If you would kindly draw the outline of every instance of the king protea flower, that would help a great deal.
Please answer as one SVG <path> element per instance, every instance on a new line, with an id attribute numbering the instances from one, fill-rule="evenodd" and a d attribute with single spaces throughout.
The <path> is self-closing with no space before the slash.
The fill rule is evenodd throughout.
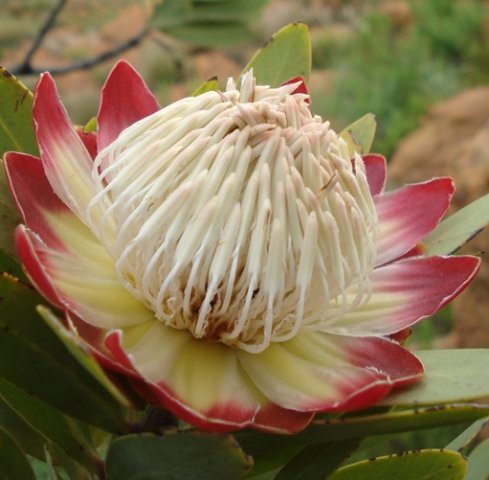
<path id="1" fill-rule="evenodd" d="M 140 76 L 124 61 L 113 69 L 102 91 L 97 133 L 86 134 L 72 126 L 50 75 L 44 73 L 36 87 L 33 113 L 41 159 L 20 153 L 7 153 L 5 165 L 11 191 L 25 222 L 16 229 L 16 245 L 27 274 L 46 299 L 66 313 L 66 322 L 105 367 L 124 373 L 148 401 L 159 404 L 181 418 L 204 429 L 220 431 L 249 427 L 278 432 L 294 432 L 306 426 L 315 412 L 340 412 L 369 407 L 385 397 L 393 388 L 416 382 L 424 373 L 420 361 L 395 340 L 404 329 L 437 311 L 465 288 L 478 270 L 479 260 L 471 256 L 425 257 L 417 246 L 446 213 L 454 188 L 450 178 L 439 178 L 384 194 L 385 160 L 376 155 L 350 157 L 346 143 L 319 117 L 311 114 L 306 88 L 294 82 L 276 88 L 257 86 L 251 72 L 242 76 L 240 89 L 230 80 L 225 92 L 213 91 L 181 100 L 161 109 Z"/>

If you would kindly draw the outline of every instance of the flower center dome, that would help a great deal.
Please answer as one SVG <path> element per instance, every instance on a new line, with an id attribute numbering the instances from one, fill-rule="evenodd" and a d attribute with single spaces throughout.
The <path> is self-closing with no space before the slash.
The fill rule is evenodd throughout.
<path id="1" fill-rule="evenodd" d="M 243 76 L 240 91 L 231 80 L 225 92 L 210 92 L 181 100 L 128 127 L 115 141 L 99 153 L 94 163 L 93 176 L 99 191 L 88 207 L 89 212 L 102 211 L 91 226 L 115 260 L 119 279 L 130 292 L 154 312 L 155 318 L 176 329 L 187 329 L 194 337 L 220 342 L 252 352 L 261 352 L 271 343 L 289 340 L 301 329 L 324 329 L 367 300 L 370 292 L 369 277 L 375 261 L 374 243 L 377 220 L 361 157 L 356 157 L 353 166 L 346 145 L 319 116 L 310 115 L 307 94 L 293 93 L 297 85 L 288 85 L 277 88 L 256 85 L 252 73 Z"/>

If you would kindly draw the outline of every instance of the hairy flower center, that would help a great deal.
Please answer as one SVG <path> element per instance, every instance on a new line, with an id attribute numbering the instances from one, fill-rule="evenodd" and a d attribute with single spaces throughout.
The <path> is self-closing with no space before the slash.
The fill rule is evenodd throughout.
<path id="1" fill-rule="evenodd" d="M 157 319 L 174 328 L 189 330 L 193 336 L 232 345 L 253 352 L 263 351 L 270 343 L 289 340 L 302 328 L 317 329 L 326 328 L 369 297 L 369 278 L 375 258 L 374 239 L 377 222 L 361 159 L 353 167 L 345 144 L 320 117 L 311 115 L 304 94 L 291 94 L 295 86 L 285 86 L 275 89 L 255 85 L 252 75 L 246 74 L 239 92 L 231 81 L 226 92 L 211 92 L 174 103 L 128 128 L 95 159 L 93 175 L 100 191 L 89 206 L 94 229 L 115 260 L 119 279 L 131 293 L 153 310 Z"/>

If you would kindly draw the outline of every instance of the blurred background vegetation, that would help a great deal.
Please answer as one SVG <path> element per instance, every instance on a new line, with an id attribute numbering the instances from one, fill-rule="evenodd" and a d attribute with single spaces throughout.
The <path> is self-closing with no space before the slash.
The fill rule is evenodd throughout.
<path id="1" fill-rule="evenodd" d="M 126 50 L 119 56 L 129 58 L 142 73 L 163 104 L 189 93 L 201 82 L 217 74 L 224 86 L 226 77 L 237 74 L 255 50 L 274 32 L 289 22 L 304 21 L 310 25 L 313 45 L 313 73 L 310 82 L 314 111 L 332 120 L 334 126 L 339 129 L 367 112 L 375 112 L 379 125 L 375 149 L 390 157 L 402 137 L 415 128 L 432 104 L 472 85 L 489 83 L 489 2 L 478 0 L 372 0 L 368 1 L 312 0 L 255 0 L 254 4 L 266 6 L 255 11 L 250 19 L 250 34 L 245 38 L 231 38 L 220 47 L 208 46 L 214 36 L 218 44 L 220 39 L 218 30 L 201 36 L 194 35 L 192 43 L 179 41 L 167 31 L 153 31 L 134 48 Z M 67 65 L 117 47 L 143 30 L 150 21 L 152 6 L 157 3 L 140 0 L 68 0 L 31 64 L 40 69 Z M 0 61 L 9 68 L 19 64 L 56 0 L 0 0 Z M 75 121 L 83 124 L 96 110 L 99 88 L 115 59 L 111 59 L 88 70 L 79 70 L 59 77 L 63 96 Z M 30 86 L 35 82 L 35 76 L 20 76 Z"/>

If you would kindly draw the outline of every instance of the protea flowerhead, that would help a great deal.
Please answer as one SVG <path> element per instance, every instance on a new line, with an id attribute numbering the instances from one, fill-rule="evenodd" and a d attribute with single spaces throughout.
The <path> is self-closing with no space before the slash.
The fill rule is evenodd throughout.
<path id="1" fill-rule="evenodd" d="M 215 91 L 184 99 L 161 109 L 139 75 L 124 61 L 112 70 L 102 92 L 97 133 L 86 134 L 72 127 L 49 74 L 43 75 L 35 92 L 34 118 L 41 159 L 18 153 L 6 154 L 6 169 L 11 190 L 26 223 L 16 230 L 16 245 L 28 275 L 48 300 L 66 312 L 67 323 L 105 367 L 125 373 L 148 400 L 161 405 L 188 421 L 208 430 L 227 430 L 250 426 L 270 431 L 295 431 L 308 424 L 314 412 L 350 410 L 367 407 L 382 399 L 392 388 L 417 381 L 424 371 L 418 359 L 395 341 L 396 333 L 440 309 L 471 281 L 480 263 L 475 257 L 424 257 L 416 246 L 437 224 L 446 211 L 453 192 L 452 180 L 441 178 L 384 194 L 385 162 L 379 155 L 350 158 L 346 144 L 321 118 L 310 113 L 308 94 L 294 82 L 275 89 L 256 85 L 251 72 L 243 76 L 239 90 L 231 80 L 225 92 Z"/>

